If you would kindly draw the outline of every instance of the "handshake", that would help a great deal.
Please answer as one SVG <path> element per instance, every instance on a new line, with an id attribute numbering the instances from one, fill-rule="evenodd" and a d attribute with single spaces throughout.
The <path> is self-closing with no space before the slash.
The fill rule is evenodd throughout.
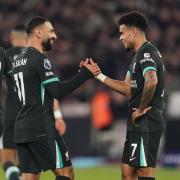
<path id="1" fill-rule="evenodd" d="M 106 76 L 101 73 L 101 70 L 97 63 L 96 63 L 91 59 L 93 58 L 86 58 L 86 59 L 85 61 L 81 61 L 79 66 L 80 68 L 84 67 L 88 69 L 95 77 L 97 79 L 102 82 L 104 82 L 106 78 Z"/>

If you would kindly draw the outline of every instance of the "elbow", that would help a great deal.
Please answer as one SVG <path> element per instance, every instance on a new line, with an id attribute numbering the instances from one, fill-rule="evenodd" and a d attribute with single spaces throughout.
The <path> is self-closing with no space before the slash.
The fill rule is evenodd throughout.
<path id="1" fill-rule="evenodd" d="M 158 83 L 158 81 L 156 80 L 149 82 L 145 84 L 146 88 L 151 89 L 157 88 L 156 87 Z"/>
<path id="2" fill-rule="evenodd" d="M 125 96 L 129 98 L 131 97 L 131 89 L 130 88 L 125 92 Z"/>
<path id="3" fill-rule="evenodd" d="M 131 96 L 131 93 L 129 91 L 127 94 L 126 92 L 126 98 L 127 96 L 129 100 Z"/>
<path id="4" fill-rule="evenodd" d="M 154 79 L 156 80 L 151 81 L 149 84 L 150 87 L 156 87 L 158 83 L 158 79 Z"/>

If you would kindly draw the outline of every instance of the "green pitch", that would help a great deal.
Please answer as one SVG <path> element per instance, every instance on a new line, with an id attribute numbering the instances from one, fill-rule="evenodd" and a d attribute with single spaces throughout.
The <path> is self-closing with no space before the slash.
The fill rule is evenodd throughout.
<path id="1" fill-rule="evenodd" d="M 93 168 L 79 169 L 75 169 L 75 180 L 121 180 L 121 177 L 120 170 L 119 166 L 115 166 L 109 165 L 110 166 L 105 166 Z M 156 179 L 159 180 L 180 180 L 180 170 L 176 169 L 157 169 L 156 174 Z M 46 172 L 41 175 L 41 179 L 39 180 L 54 180 L 54 177 L 51 172 Z M 4 174 L 3 173 L 1 169 L 0 171 L 0 180 L 5 180 Z"/>

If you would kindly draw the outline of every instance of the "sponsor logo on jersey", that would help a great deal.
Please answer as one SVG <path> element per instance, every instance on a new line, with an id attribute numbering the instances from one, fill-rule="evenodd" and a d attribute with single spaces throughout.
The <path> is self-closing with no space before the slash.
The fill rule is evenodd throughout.
<path id="1" fill-rule="evenodd" d="M 144 63 L 145 62 L 149 62 L 147 61 L 155 63 L 155 61 L 151 58 L 148 58 L 140 60 L 140 64 Z"/>
<path id="2" fill-rule="evenodd" d="M 48 59 L 44 59 L 44 68 L 48 70 L 50 70 L 52 67 L 51 63 Z"/>
<path id="3" fill-rule="evenodd" d="M 140 64 L 144 63 L 145 62 L 149 62 L 147 61 L 155 63 L 155 61 L 151 58 L 150 57 L 150 53 L 144 53 L 144 59 L 140 60 Z"/>
<path id="4" fill-rule="evenodd" d="M 137 84 L 136 80 L 131 80 L 131 88 L 137 88 Z"/>

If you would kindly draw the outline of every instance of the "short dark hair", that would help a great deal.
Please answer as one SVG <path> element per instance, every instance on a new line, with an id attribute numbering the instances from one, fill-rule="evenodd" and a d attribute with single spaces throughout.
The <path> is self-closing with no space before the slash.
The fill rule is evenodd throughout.
<path id="1" fill-rule="evenodd" d="M 138 11 L 131 11 L 131 12 L 123 14 L 119 19 L 118 22 L 119 25 L 123 25 L 122 24 L 129 26 L 134 26 L 138 28 L 144 32 L 145 32 L 148 27 L 148 23 L 147 19 L 145 15 Z"/>
<path id="2" fill-rule="evenodd" d="M 27 34 L 33 33 L 31 32 L 38 26 L 43 24 L 47 21 L 49 21 L 47 18 L 39 16 L 35 16 L 37 17 L 34 17 L 28 21 L 28 23 L 26 25 L 26 30 Z"/>
<path id="3" fill-rule="evenodd" d="M 21 31 L 19 32 L 23 31 L 22 32 L 26 31 L 25 25 L 21 24 L 19 24 L 15 25 L 12 29 L 12 31 Z"/>

